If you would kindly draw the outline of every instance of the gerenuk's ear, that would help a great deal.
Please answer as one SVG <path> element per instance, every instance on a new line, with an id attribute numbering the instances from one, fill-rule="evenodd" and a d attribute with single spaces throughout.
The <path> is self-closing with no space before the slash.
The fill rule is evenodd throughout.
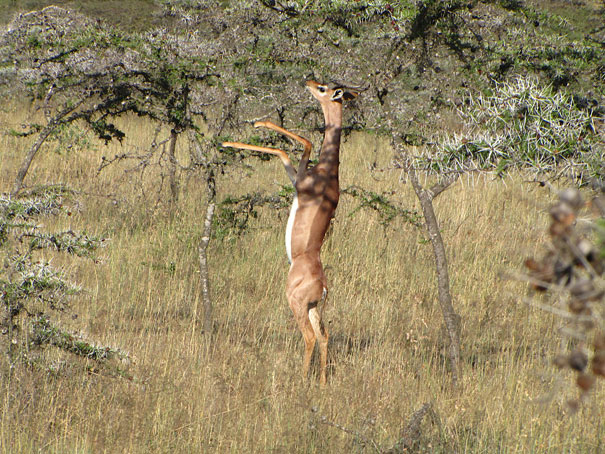
<path id="1" fill-rule="evenodd" d="M 347 89 L 341 88 L 335 88 L 331 98 L 332 101 L 340 100 L 347 101 L 351 100 L 358 96 L 359 93 L 355 91 Z"/>
<path id="2" fill-rule="evenodd" d="M 333 101 L 342 100 L 343 98 L 344 91 L 341 89 L 335 89 L 330 99 Z"/>
<path id="3" fill-rule="evenodd" d="M 349 101 L 355 98 L 359 95 L 359 92 L 352 90 L 348 89 L 344 91 L 343 98 L 344 101 Z"/>

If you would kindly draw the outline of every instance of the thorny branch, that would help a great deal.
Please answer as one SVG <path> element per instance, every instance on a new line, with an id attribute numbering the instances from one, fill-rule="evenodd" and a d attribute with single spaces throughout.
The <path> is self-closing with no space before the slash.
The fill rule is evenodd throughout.
<path id="1" fill-rule="evenodd" d="M 557 367 L 571 369 L 576 372 L 576 383 L 580 392 L 579 400 L 568 400 L 568 405 L 571 410 L 577 409 L 580 403 L 587 398 L 597 379 L 605 377 L 605 281 L 603 277 L 605 270 L 605 257 L 602 252 L 605 245 L 605 193 L 597 196 L 587 204 L 577 189 L 567 189 L 559 193 L 559 201 L 550 208 L 551 223 L 549 229 L 552 244 L 540 259 L 529 258 L 525 261 L 530 287 L 537 292 L 547 292 L 562 304 L 549 305 L 528 300 L 528 304 L 554 314 L 567 322 L 569 326 L 560 330 L 566 341 L 562 342 L 562 350 L 570 343 L 575 346 L 570 353 L 563 351 L 555 357 L 554 363 Z M 591 230 L 583 230 L 577 223 L 579 213 L 588 204 L 600 218 Z M 590 236 L 595 236 L 600 244 L 600 249 L 590 240 Z M 573 338 L 576 342 L 566 342 Z"/>

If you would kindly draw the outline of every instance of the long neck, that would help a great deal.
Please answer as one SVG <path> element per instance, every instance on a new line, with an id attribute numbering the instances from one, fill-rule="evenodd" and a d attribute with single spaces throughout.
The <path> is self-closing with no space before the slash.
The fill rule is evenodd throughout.
<path id="1" fill-rule="evenodd" d="M 319 166 L 324 168 L 331 174 L 338 175 L 340 142 L 342 125 L 342 103 L 333 102 L 327 105 L 322 105 L 325 121 L 325 128 L 324 139 L 319 159 Z"/>

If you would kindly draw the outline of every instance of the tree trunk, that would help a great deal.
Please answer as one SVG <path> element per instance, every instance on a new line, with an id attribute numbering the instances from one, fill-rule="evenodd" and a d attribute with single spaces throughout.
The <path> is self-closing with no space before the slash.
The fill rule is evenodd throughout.
<path id="1" fill-rule="evenodd" d="M 445 248 L 433 206 L 433 199 L 456 180 L 458 176 L 453 176 L 427 190 L 420 185 L 414 170 L 410 170 L 409 176 L 417 196 L 420 201 L 427 229 L 434 253 L 438 282 L 438 290 L 439 300 L 449 340 L 449 357 L 452 373 L 452 381 L 455 386 L 461 381 L 460 357 L 460 316 L 454 311 L 450 292 L 448 266 Z"/>
<path id="2" fill-rule="evenodd" d="M 192 161 L 197 162 L 200 166 L 204 168 L 207 193 L 207 204 L 203 230 L 201 240 L 198 246 L 198 250 L 200 270 L 200 276 L 202 291 L 202 300 L 204 313 L 203 326 L 203 333 L 208 336 L 212 335 L 213 315 L 213 308 L 210 293 L 209 269 L 208 264 L 207 251 L 211 237 L 212 229 L 212 224 L 215 210 L 216 186 L 215 175 L 207 155 L 203 151 L 201 146 L 193 130 L 189 130 L 189 136 Z"/>
<path id="3" fill-rule="evenodd" d="M 200 275 L 202 290 L 202 298 L 204 311 L 203 328 L 203 333 L 207 335 L 212 335 L 212 302 L 210 296 L 210 290 L 209 275 L 207 255 L 207 250 L 211 236 L 211 231 L 215 208 L 215 194 L 213 181 L 208 183 L 208 198 L 202 238 L 198 247 L 200 270 Z"/>
<path id="4" fill-rule="evenodd" d="M 53 132 L 57 125 L 56 123 L 52 122 L 43 128 L 40 132 L 37 139 L 30 149 L 22 163 L 14 182 L 11 194 L 12 197 L 16 196 L 21 190 L 23 186 L 23 182 L 27 174 L 33 160 L 42 145 L 51 133 Z"/>
<path id="5" fill-rule="evenodd" d="M 177 168 L 176 149 L 176 145 L 178 137 L 178 133 L 175 129 L 171 129 L 171 134 L 169 146 L 169 179 L 171 195 L 171 205 L 174 207 L 178 201 L 179 192 L 177 176 Z"/>

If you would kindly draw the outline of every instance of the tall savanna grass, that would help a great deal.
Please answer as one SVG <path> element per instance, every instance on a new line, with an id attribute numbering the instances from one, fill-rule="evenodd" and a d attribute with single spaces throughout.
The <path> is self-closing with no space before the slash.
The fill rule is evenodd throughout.
<path id="1" fill-rule="evenodd" d="M 576 393 L 571 382 L 550 364 L 560 342 L 560 319 L 524 305 L 525 284 L 501 278 L 517 270 L 546 243 L 547 208 L 553 196 L 546 189 L 527 182 L 522 174 L 498 181 L 489 177 L 461 180 L 435 202 L 448 253 L 454 306 L 462 317 L 463 381 L 459 389 L 451 389 L 431 247 L 423 231 L 398 219 L 385 230 L 374 213 L 361 210 L 351 215 L 358 202 L 344 195 L 322 254 L 331 289 L 325 316 L 330 333 L 329 384 L 321 390 L 314 375 L 307 383 L 301 381 L 302 340 L 283 294 L 288 268 L 283 238 L 287 214 L 261 208 L 245 234 L 211 241 L 209 255 L 215 327 L 212 337 L 201 334 L 201 305 L 197 253 L 205 209 L 205 191 L 199 175 L 181 179 L 180 202 L 170 210 L 167 188 L 159 192 L 158 167 L 150 167 L 142 181 L 127 161 L 97 172 L 102 156 L 112 157 L 149 144 L 154 126 L 132 118 L 124 119 L 128 137 L 123 145 L 95 143 L 93 148 L 57 153 L 47 150 L 38 157 L 26 181 L 29 185 L 62 182 L 80 191 L 73 216 L 43 219 L 44 229 L 79 229 L 111 238 L 100 264 L 44 253 L 86 289 L 72 301 L 73 314 L 64 314 L 63 326 L 130 353 L 125 374 L 112 374 L 97 366 L 78 367 L 66 356 L 50 349 L 44 352 L 45 367 L 32 368 L 17 364 L 10 372 L 3 356 L 0 384 L 0 451 L 7 454 L 28 453 L 272 452 L 277 453 L 375 452 L 395 444 L 413 412 L 429 401 L 436 413 L 422 422 L 417 452 L 547 453 L 560 452 L 601 452 L 605 436 L 602 382 L 576 414 L 570 414 L 564 402 Z M 341 186 L 356 184 L 377 192 L 388 191 L 392 199 L 411 209 L 419 207 L 412 190 L 396 171 L 372 172 L 370 167 L 388 168 L 393 152 L 373 136 L 359 135 L 350 137 L 342 146 Z M 273 191 L 288 181 L 278 159 L 267 162 L 251 161 L 255 170 L 240 168 L 219 178 L 220 196 L 259 190 Z M 28 141 L 4 134 L 0 138 L 0 189 L 8 192 Z M 2 113 L 2 124 L 15 125 L 29 113 L 17 108 Z"/>

